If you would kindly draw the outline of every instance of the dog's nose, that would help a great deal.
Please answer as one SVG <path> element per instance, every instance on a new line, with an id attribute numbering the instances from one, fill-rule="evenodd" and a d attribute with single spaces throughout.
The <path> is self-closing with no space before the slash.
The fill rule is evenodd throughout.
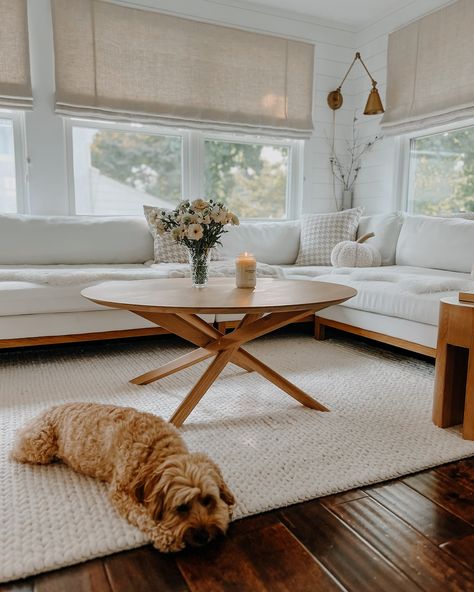
<path id="1" fill-rule="evenodd" d="M 206 529 L 202 528 L 196 528 L 198 529 L 194 529 L 191 536 L 191 540 L 193 545 L 200 546 L 204 545 L 209 542 L 210 538 L 210 534 L 209 533 Z"/>

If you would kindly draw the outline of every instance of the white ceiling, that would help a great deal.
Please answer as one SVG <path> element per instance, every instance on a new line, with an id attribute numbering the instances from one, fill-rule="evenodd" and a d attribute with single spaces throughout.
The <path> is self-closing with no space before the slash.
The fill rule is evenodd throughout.
<path id="1" fill-rule="evenodd" d="M 413 12 L 416 12 L 416 0 L 253 0 L 252 3 L 274 8 L 278 8 L 313 16 L 320 19 L 334 21 L 349 25 L 358 29 L 372 23 L 398 9 L 411 4 L 415 4 Z M 440 0 L 432 0 L 434 9 L 440 5 Z M 425 1 L 419 15 L 427 12 Z M 448 3 L 448 0 L 441 3 Z"/>

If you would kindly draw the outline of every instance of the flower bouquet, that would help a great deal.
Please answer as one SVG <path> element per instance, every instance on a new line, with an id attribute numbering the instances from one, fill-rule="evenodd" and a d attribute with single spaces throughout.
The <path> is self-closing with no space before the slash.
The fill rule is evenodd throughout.
<path id="1" fill-rule="evenodd" d="M 227 224 L 238 225 L 239 221 L 238 217 L 227 209 L 224 204 L 211 200 L 197 199 L 193 201 L 184 200 L 173 210 L 163 210 L 157 214 L 154 224 L 158 233 L 162 234 L 169 232 L 176 242 L 185 246 L 188 252 L 193 286 L 199 288 L 204 287 L 207 283 L 211 250 L 216 244 L 220 244 L 220 239 L 225 230 Z"/>

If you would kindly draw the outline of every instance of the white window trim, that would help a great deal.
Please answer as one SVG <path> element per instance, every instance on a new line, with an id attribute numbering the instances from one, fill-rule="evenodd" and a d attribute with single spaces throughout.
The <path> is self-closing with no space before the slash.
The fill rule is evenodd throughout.
<path id="1" fill-rule="evenodd" d="M 182 196 L 204 196 L 204 140 L 213 140 L 229 142 L 269 145 L 274 146 L 289 146 L 288 173 L 286 203 L 286 217 L 279 219 L 248 219 L 249 222 L 268 221 L 277 222 L 298 219 L 302 212 L 303 189 L 304 140 L 298 140 L 260 136 L 211 132 L 207 133 L 200 130 L 188 130 L 165 127 L 75 118 L 64 118 L 68 188 L 68 213 L 76 216 L 76 203 L 74 181 L 73 146 L 73 127 L 83 127 L 128 132 L 135 131 L 155 135 L 177 136 L 182 138 Z"/>
<path id="2" fill-rule="evenodd" d="M 397 157 L 398 163 L 396 164 L 397 178 L 395 185 L 395 190 L 397 197 L 395 207 L 408 213 L 412 213 L 408 205 L 411 203 L 410 196 L 413 185 L 413 169 L 411 165 L 412 160 L 411 149 L 411 144 L 412 140 L 422 137 L 447 132 L 455 131 L 474 126 L 474 117 L 464 121 L 452 123 L 421 130 L 397 137 L 398 144 Z"/>
<path id="3" fill-rule="evenodd" d="M 7 110 L 0 110 L 0 118 L 12 121 L 15 167 L 15 185 L 17 213 L 24 214 L 30 212 L 28 185 L 28 165 L 26 157 L 25 119 L 23 111 Z"/>

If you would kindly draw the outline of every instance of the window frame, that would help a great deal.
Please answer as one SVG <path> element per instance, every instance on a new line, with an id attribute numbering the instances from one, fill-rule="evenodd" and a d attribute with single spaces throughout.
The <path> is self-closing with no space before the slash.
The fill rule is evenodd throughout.
<path id="1" fill-rule="evenodd" d="M 413 213 L 409 206 L 414 201 L 409 199 L 412 195 L 414 184 L 414 171 L 412 166 L 412 141 L 422 137 L 448 132 L 458 131 L 470 127 L 474 127 L 474 118 L 470 118 L 465 120 L 433 127 L 402 135 L 398 137 L 398 178 L 399 182 L 396 186 L 398 197 L 396 205 L 397 208 L 409 214 Z"/>
<path id="2" fill-rule="evenodd" d="M 286 199 L 286 217 L 277 219 L 273 218 L 251 218 L 242 220 L 250 222 L 268 221 L 275 222 L 282 222 L 299 218 L 302 207 L 303 182 L 304 140 L 274 137 L 259 135 L 241 134 L 167 127 L 163 126 L 69 117 L 64 119 L 66 150 L 68 194 L 68 211 L 70 215 L 83 215 L 77 213 L 76 208 L 73 150 L 73 127 L 80 127 L 127 132 L 140 132 L 153 135 L 182 137 L 182 155 L 181 178 L 182 195 L 193 197 L 204 196 L 204 146 L 206 140 L 227 142 L 257 144 L 275 146 L 285 146 L 289 147 Z M 88 214 L 99 216 L 101 214 Z"/>
<path id="3" fill-rule="evenodd" d="M 12 122 L 14 155 L 15 179 L 16 205 L 16 212 L 12 213 L 25 214 L 30 212 L 30 208 L 28 186 L 28 165 L 26 153 L 25 115 L 23 111 L 6 109 L 0 109 L 0 119 L 9 120 Z"/>

